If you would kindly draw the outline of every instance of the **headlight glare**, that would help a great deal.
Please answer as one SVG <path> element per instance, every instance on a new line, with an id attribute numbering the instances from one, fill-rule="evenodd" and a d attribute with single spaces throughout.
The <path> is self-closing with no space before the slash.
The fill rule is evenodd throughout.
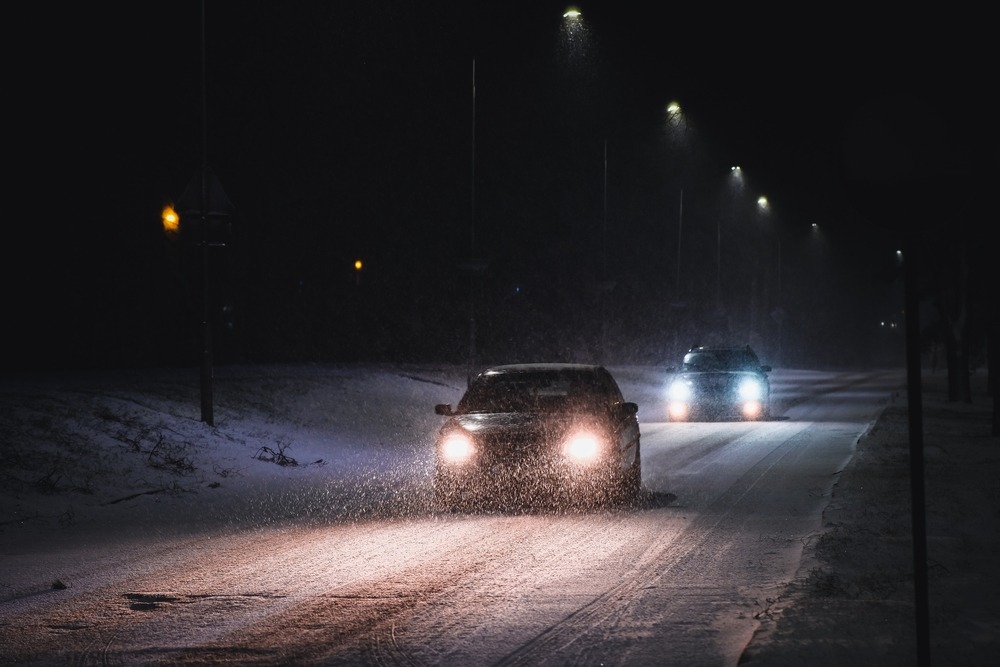
<path id="1" fill-rule="evenodd" d="M 741 400 L 748 401 L 754 401 L 762 399 L 763 389 L 761 384 L 758 380 L 752 379 L 745 379 L 739 384 L 738 392 Z"/>
<path id="2" fill-rule="evenodd" d="M 563 446 L 563 452 L 567 459 L 573 462 L 582 463 L 590 462 L 595 460 L 600 456 L 601 450 L 601 444 L 599 438 L 591 432 L 578 432 L 571 435 L 565 442 Z"/>
<path id="3" fill-rule="evenodd" d="M 676 380 L 669 385 L 668 392 L 668 397 L 670 401 L 685 402 L 691 399 L 692 393 L 691 386 L 686 382 L 682 380 Z"/>
<path id="4" fill-rule="evenodd" d="M 446 461 L 454 463 L 459 463 L 467 461 L 475 454 L 475 446 L 472 438 L 465 433 L 461 432 L 456 432 L 446 436 L 440 445 L 440 450 L 442 458 Z"/>

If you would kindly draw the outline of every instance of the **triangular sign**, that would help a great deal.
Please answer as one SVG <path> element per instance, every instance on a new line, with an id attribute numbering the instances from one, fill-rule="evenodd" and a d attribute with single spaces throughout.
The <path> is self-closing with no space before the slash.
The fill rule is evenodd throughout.
<path id="1" fill-rule="evenodd" d="M 206 165 L 199 168 L 179 199 L 175 208 L 178 214 L 182 216 L 202 214 L 202 169 L 208 170 L 205 182 L 207 193 L 205 216 L 210 217 L 223 217 L 230 216 L 235 212 L 235 208 L 223 189 L 217 177 L 210 167 Z"/>

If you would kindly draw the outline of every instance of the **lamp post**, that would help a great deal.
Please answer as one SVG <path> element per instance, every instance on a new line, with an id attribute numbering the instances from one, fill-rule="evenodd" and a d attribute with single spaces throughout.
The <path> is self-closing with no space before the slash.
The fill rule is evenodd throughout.
<path id="1" fill-rule="evenodd" d="M 743 176 L 741 167 L 737 166 L 733 166 L 730 170 L 730 187 L 728 195 L 729 199 L 729 212 L 730 216 L 735 216 L 735 208 L 738 193 L 742 191 L 743 185 Z M 717 216 L 717 253 L 716 262 L 717 266 L 716 285 L 716 306 L 717 310 L 721 315 L 722 309 L 721 286 L 721 221 L 722 215 Z"/>
<path id="2" fill-rule="evenodd" d="M 200 369 L 201 409 L 201 421 L 214 427 L 213 390 L 212 386 L 213 374 L 212 360 L 213 352 L 211 315 L 211 297 L 209 248 L 213 246 L 225 246 L 224 238 L 212 229 L 215 223 L 230 216 L 235 209 L 208 164 L 207 155 L 207 115 L 205 33 L 205 2 L 202 0 L 201 15 L 201 122 L 202 146 L 201 165 L 195 177 L 178 200 L 177 212 L 180 216 L 179 224 L 188 222 L 193 219 L 198 219 L 198 239 L 192 243 L 200 247 L 202 300 L 201 319 L 201 338 L 202 344 Z"/>
<path id="3" fill-rule="evenodd" d="M 587 25 L 580 10 L 574 6 L 570 6 L 562 15 L 559 50 L 567 67 L 565 73 L 567 80 L 583 84 L 589 79 L 589 70 L 587 64 L 591 57 L 592 43 Z M 606 137 L 603 142 L 603 185 L 603 208 L 601 222 L 601 232 L 600 269 L 595 277 L 597 302 L 600 320 L 596 355 L 601 363 L 605 363 L 608 325 L 609 296 L 616 284 L 609 275 L 608 260 L 608 143 Z M 594 101 L 588 98 L 585 103 L 577 105 L 574 109 L 585 109 L 591 107 Z M 589 84 L 580 86 L 579 92 L 589 88 Z"/>
<path id="4" fill-rule="evenodd" d="M 681 258 L 682 258 L 681 247 L 683 220 L 683 188 L 681 188 L 679 195 L 678 222 L 677 253 L 676 268 L 675 291 L 675 299 L 678 305 L 681 303 L 680 296 Z"/>
<path id="5" fill-rule="evenodd" d="M 783 363 L 783 325 L 786 315 L 783 307 L 782 284 L 782 248 L 780 231 L 777 236 L 777 263 L 776 286 L 776 306 L 773 316 L 778 326 L 776 363 L 780 367 Z"/>
<path id="6" fill-rule="evenodd" d="M 607 142 L 605 138 L 603 148 L 603 207 L 602 248 L 602 281 L 600 293 L 601 323 L 601 332 L 599 356 L 599 362 L 604 364 L 605 360 L 606 333 L 607 327 L 607 292 L 611 289 L 608 277 L 607 252 Z"/>
<path id="7" fill-rule="evenodd" d="M 675 302 L 679 305 L 681 301 L 680 296 L 681 258 L 681 246 L 683 222 L 683 187 L 681 187 L 679 193 L 678 222 L 677 238 L 675 292 Z M 676 134 L 683 131 L 684 120 L 679 103 L 673 101 L 668 104 L 666 109 L 667 117 L 666 123 L 671 144 L 677 138 Z"/>
<path id="8" fill-rule="evenodd" d="M 469 335 L 467 381 L 471 382 L 474 376 L 477 364 L 476 337 L 476 310 L 477 296 L 476 292 L 480 279 L 487 266 L 487 260 L 476 257 L 476 193 L 475 189 L 476 177 L 476 76 L 475 59 L 472 61 L 472 90 L 471 167 L 470 188 L 471 194 L 469 242 L 470 246 L 469 258 L 461 263 L 459 268 L 470 275 L 469 286 Z"/>
<path id="9" fill-rule="evenodd" d="M 680 343 L 680 327 L 678 323 L 680 310 L 686 306 L 681 293 L 682 251 L 684 199 L 683 178 L 686 164 L 683 160 L 675 159 L 679 155 L 686 159 L 686 150 L 688 146 L 687 125 L 686 119 L 678 102 L 672 101 L 666 105 L 666 137 L 675 165 L 680 165 L 679 171 L 681 183 L 679 190 L 676 257 L 674 280 L 674 294 L 670 305 L 675 318 L 673 323 L 674 339 L 674 355 L 679 356 L 681 352 Z"/>
<path id="10" fill-rule="evenodd" d="M 756 302 L 758 290 L 756 288 L 751 295 L 750 328 L 750 335 L 754 336 L 758 321 L 765 321 L 762 310 L 769 305 L 766 297 L 768 284 L 766 271 L 758 269 L 759 265 L 755 263 L 753 270 L 754 284 L 759 276 L 762 278 L 760 290 L 760 302 Z M 760 194 L 756 201 L 756 210 L 759 218 L 767 220 L 771 210 L 770 203 L 766 196 Z M 780 237 L 778 243 L 778 252 L 779 256 L 778 263 L 780 271 Z M 757 318 L 759 313 L 761 317 Z"/>
<path id="11" fill-rule="evenodd" d="M 212 392 L 212 347 L 210 314 L 211 308 L 209 281 L 210 274 L 208 248 L 208 174 L 207 151 L 207 120 L 205 34 L 205 0 L 201 2 L 201 72 L 202 94 L 201 98 L 202 124 L 202 157 L 200 201 L 203 306 L 202 315 L 202 340 L 203 346 L 201 368 L 201 420 L 214 427 L 214 416 Z"/>
<path id="12" fill-rule="evenodd" d="M 470 264 L 475 256 L 475 219 L 476 215 L 475 200 L 476 160 L 476 76 L 475 59 L 472 61 L 472 85 L 471 90 L 472 98 L 471 135 L 471 167 L 470 190 L 471 194 L 470 211 Z M 469 341 L 467 378 L 470 383 L 476 367 L 475 322 L 475 286 L 470 282 Z"/>

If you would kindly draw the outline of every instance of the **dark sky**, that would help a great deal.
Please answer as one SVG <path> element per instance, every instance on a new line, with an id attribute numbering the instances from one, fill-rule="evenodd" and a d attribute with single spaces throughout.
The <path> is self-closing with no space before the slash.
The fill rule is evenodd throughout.
<path id="1" fill-rule="evenodd" d="M 523 284 L 546 294 L 526 309 L 535 312 L 574 298 L 566 284 L 586 282 L 602 262 L 620 285 L 617 296 L 642 309 L 671 298 L 681 188 L 691 260 L 681 264 L 693 292 L 712 282 L 712 240 L 725 176 L 732 163 L 742 166 L 751 191 L 769 196 L 777 231 L 795 240 L 814 222 L 827 232 L 834 252 L 875 274 L 901 223 L 874 224 L 860 212 L 839 168 L 849 128 L 882 100 L 889 99 L 906 137 L 919 147 L 944 134 L 964 175 L 998 153 L 992 119 L 991 37 L 981 11 L 957 8 L 875 14 L 863 4 L 810 7 L 809 14 L 725 8 L 648 7 L 646 2 L 580 3 L 585 29 L 567 40 L 561 2 L 205 2 L 203 59 L 201 2 L 156 2 L 33 10 L 20 21 L 8 95 L 17 220 L 13 302 L 25 341 L 57 354 L 63 364 L 82 354 L 93 364 L 157 363 L 144 349 L 149 328 L 189 328 L 181 315 L 196 288 L 170 285 L 193 282 L 191 259 L 166 259 L 159 210 L 180 196 L 205 157 L 237 210 L 224 259 L 246 328 L 287 327 L 299 337 L 330 334 L 330 322 L 269 311 L 260 304 L 338 309 L 381 330 L 414 320 L 400 310 L 438 310 L 469 281 L 454 267 L 471 254 L 489 259 L 488 300 L 502 318 L 507 297 Z M 364 281 L 398 297 L 384 302 L 394 316 L 360 314 L 341 304 L 356 256 L 365 259 Z M 664 138 L 664 106 L 673 99 L 681 103 L 690 134 L 686 153 Z M 751 253 L 773 266 L 775 250 L 736 227 L 725 230 L 731 256 Z M 934 209 L 949 210 L 962 185 L 950 174 L 926 194 Z M 149 314 L 138 327 L 119 316 L 163 302 L 165 325 Z"/>

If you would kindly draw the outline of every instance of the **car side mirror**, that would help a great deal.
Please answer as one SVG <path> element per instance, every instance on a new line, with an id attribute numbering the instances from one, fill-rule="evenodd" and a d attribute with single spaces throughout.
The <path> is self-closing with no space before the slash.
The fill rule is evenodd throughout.
<path id="1" fill-rule="evenodd" d="M 453 416 L 454 412 L 450 404 L 436 404 L 434 410 L 435 414 L 445 416 Z"/>
<path id="2" fill-rule="evenodd" d="M 636 415 L 638 411 L 638 404 L 634 402 L 623 402 L 621 406 L 622 413 L 627 417 L 631 417 Z"/>

